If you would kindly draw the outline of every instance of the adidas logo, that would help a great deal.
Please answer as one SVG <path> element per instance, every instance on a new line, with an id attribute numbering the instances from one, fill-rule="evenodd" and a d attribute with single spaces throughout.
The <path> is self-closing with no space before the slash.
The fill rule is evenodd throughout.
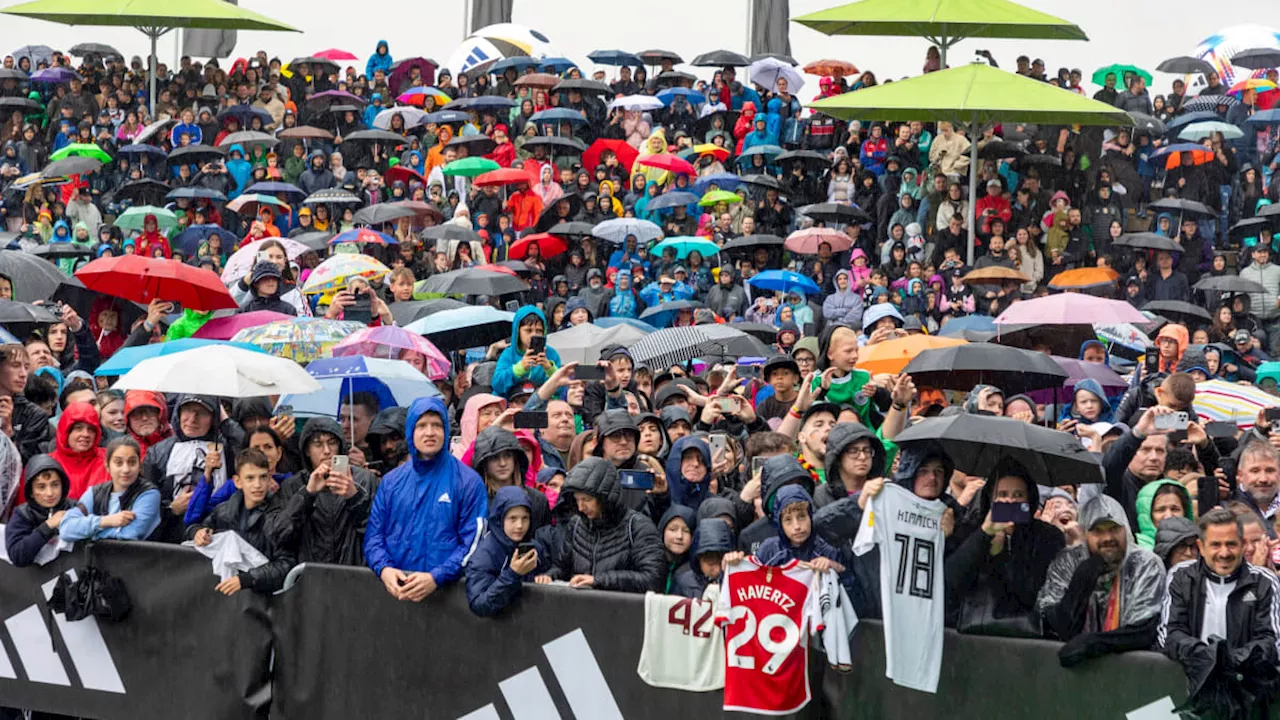
<path id="1" fill-rule="evenodd" d="M 46 624 L 44 611 L 40 605 L 33 605 L 3 620 L 17 656 L 11 659 L 0 646 L 0 678 L 15 680 L 19 679 L 14 663 L 15 659 L 30 682 L 72 687 L 71 675 L 58 652 L 53 629 Z M 60 635 L 80 685 L 83 689 L 122 694 L 126 693 L 120 674 L 111 656 L 96 620 L 92 617 L 69 623 L 63 614 L 53 614 L 56 633 Z M 41 586 L 47 602 L 57 581 L 57 577 Z M 65 573 L 74 581 L 76 572 L 72 570 Z"/>
<path id="2" fill-rule="evenodd" d="M 445 491 L 437 500 L 438 503 L 452 503 L 449 494 Z"/>
<path id="3" fill-rule="evenodd" d="M 596 720 L 622 720 L 623 716 L 581 629 L 577 629 L 542 646 L 547 661 L 574 718 Z M 499 682 L 499 689 L 513 717 L 517 720 L 560 720 L 564 717 L 559 712 L 538 667 L 533 666 Z M 459 718 L 458 720 L 503 720 L 496 707 L 492 702 Z"/>
<path id="4" fill-rule="evenodd" d="M 1256 602 L 1257 599 L 1253 591 L 1249 590 L 1245 594 L 1242 599 L 1242 603 L 1251 603 Z"/>

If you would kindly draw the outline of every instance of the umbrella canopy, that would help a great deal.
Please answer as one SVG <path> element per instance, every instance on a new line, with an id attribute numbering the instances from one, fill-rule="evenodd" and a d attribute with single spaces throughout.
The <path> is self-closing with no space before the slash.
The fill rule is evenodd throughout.
<path id="1" fill-rule="evenodd" d="M 380 225 L 384 223 L 396 221 L 401 218 L 412 217 L 416 215 L 413 209 L 402 206 L 392 206 L 387 203 L 379 203 L 363 208 L 356 212 L 353 218 L 353 222 L 358 225 Z"/>
<path id="2" fill-rule="evenodd" d="M 69 157 L 84 157 L 93 158 L 99 160 L 103 163 L 108 163 L 112 160 L 111 156 L 96 144 L 80 143 L 72 143 L 51 154 L 48 158 L 52 161 L 60 160 Z"/>
<path id="3" fill-rule="evenodd" d="M 741 178 L 734 174 L 726 172 L 712 174 L 703 176 L 693 183 L 693 191 L 704 195 L 714 188 L 721 191 L 733 191 L 742 184 Z M 741 202 L 742 198 L 734 194 L 735 199 L 727 202 Z"/>
<path id="4" fill-rule="evenodd" d="M 171 191 L 169 186 L 161 182 L 148 178 L 144 178 L 126 183 L 118 188 L 112 196 L 113 201 L 128 200 L 145 204 L 154 204 L 163 201 L 176 191 Z"/>
<path id="5" fill-rule="evenodd" d="M 87 288 L 107 295 L 145 304 L 157 299 L 181 303 L 184 308 L 200 311 L 239 308 L 219 277 L 210 270 L 191 266 L 171 260 L 128 255 L 96 259 L 78 270 L 75 275 Z"/>
<path id="6" fill-rule="evenodd" d="M 579 238 L 588 237 L 593 234 L 595 226 L 589 222 L 568 221 L 566 222 L 560 222 L 550 228 L 547 232 L 553 235 L 558 235 L 573 238 Z"/>
<path id="7" fill-rule="evenodd" d="M 1231 65 L 1251 69 L 1268 69 L 1280 67 L 1280 48 L 1253 48 L 1244 50 L 1230 57 Z"/>
<path id="8" fill-rule="evenodd" d="M 966 283 L 973 284 L 1013 282 L 1022 283 L 1028 282 L 1030 278 L 1018 270 L 997 265 L 993 265 L 971 271 L 962 278 Z"/>
<path id="9" fill-rule="evenodd" d="M 361 329 L 332 348 L 333 357 L 358 356 L 374 358 L 399 359 L 401 351 L 409 351 L 417 353 L 425 358 L 425 375 L 433 381 L 447 378 L 451 369 L 451 364 L 444 354 L 429 341 L 422 336 L 400 327 L 390 326 L 380 326 Z"/>
<path id="10" fill-rule="evenodd" d="M 694 194 L 689 192 L 676 190 L 667 192 L 652 199 L 648 204 L 648 210 L 658 210 L 677 207 L 678 206 L 696 204 L 700 198 Z"/>
<path id="11" fill-rule="evenodd" d="M 670 153 L 663 153 L 644 156 L 637 161 L 639 165 L 661 169 L 677 174 L 696 175 L 697 171 L 690 163 Z"/>
<path id="12" fill-rule="evenodd" d="M 1240 139 L 1245 134 L 1239 127 L 1225 122 L 1209 121 L 1202 121 L 1184 127 L 1178 134 L 1179 139 L 1198 141 L 1217 133 L 1222 133 L 1225 140 Z"/>
<path id="13" fill-rule="evenodd" d="M 768 353 L 768 349 L 759 350 L 763 345 L 759 340 L 727 325 L 707 324 L 702 325 L 667 328 L 651 332 L 631 346 L 631 355 L 637 364 L 642 364 L 657 372 L 702 356 L 750 356 L 754 352 Z M 730 345 L 738 341 L 751 344 L 745 353 L 732 353 Z"/>
<path id="14" fill-rule="evenodd" d="M 661 109 L 665 107 L 664 103 L 659 99 L 653 96 L 645 95 L 631 95 L 618 98 L 610 102 L 608 108 L 611 110 L 619 108 L 634 111 L 649 111 Z"/>
<path id="15" fill-rule="evenodd" d="M 684 259 L 694 250 L 706 257 L 718 253 L 721 249 L 713 242 L 705 238 L 689 236 L 668 237 L 650 249 L 650 256 L 660 257 L 665 249 L 674 248 L 677 252 L 677 259 Z"/>
<path id="16" fill-rule="evenodd" d="M 422 292 L 450 295 L 500 295 L 527 291 L 530 287 L 527 283 L 511 275 L 474 268 L 467 268 L 431 276 L 422 282 Z"/>
<path id="17" fill-rule="evenodd" d="M 305 394 L 320 390 L 319 384 L 294 362 L 230 344 L 217 344 L 143 360 L 112 386 L 120 390 L 148 390 L 166 393 L 197 393 L 225 398 L 261 397 L 291 393 Z"/>
<path id="18" fill-rule="evenodd" d="M 820 289 L 812 279 L 794 272 L 781 270 L 767 270 L 757 274 L 745 282 L 752 287 L 771 291 L 787 293 L 795 291 L 816 295 L 820 293 Z"/>
<path id="19" fill-rule="evenodd" d="M 1194 285 L 1193 289 L 1203 291 L 1214 291 L 1228 293 L 1266 293 L 1265 287 L 1256 282 L 1232 275 L 1223 276 L 1208 276 L 1203 278 Z"/>
<path id="20" fill-rule="evenodd" d="M 928 418 L 898 434 L 893 440 L 901 447 L 909 448 L 918 443 L 940 447 L 961 472 L 983 478 L 989 477 L 1005 460 L 1012 460 L 1023 466 L 1036 482 L 1053 486 L 1103 482 L 1103 472 L 1097 456 L 1087 450 L 1075 435 L 1042 427 L 1010 418 L 977 415 L 967 413 L 946 417 Z"/>
<path id="21" fill-rule="evenodd" d="M 793 252 L 803 255 L 817 255 L 821 244 L 827 244 L 833 252 L 842 252 L 850 249 L 852 241 L 847 234 L 830 228 L 808 228 L 803 230 L 799 230 L 788 236 L 785 242 L 785 247 Z"/>
<path id="22" fill-rule="evenodd" d="M 560 78 L 554 75 L 547 73 L 531 73 L 519 77 L 514 83 L 514 87 L 528 87 L 549 90 L 554 87 L 560 82 Z"/>
<path id="23" fill-rule="evenodd" d="M 728 50 L 717 50 L 705 53 L 694 58 L 690 64 L 696 67 L 744 67 L 750 64 L 749 59 L 741 54 Z"/>
<path id="24" fill-rule="evenodd" d="M 530 172 L 521 168 L 499 168 L 499 169 L 486 172 L 475 177 L 473 184 L 478 187 L 517 185 L 521 183 L 526 183 L 532 186 L 538 181 Z"/>
<path id="25" fill-rule="evenodd" d="M 1170 300 L 1154 301 L 1146 303 L 1142 309 L 1151 312 L 1176 320 L 1188 321 L 1194 325 L 1203 322 L 1212 322 L 1212 316 L 1207 310 L 1201 307 L 1187 302 Z"/>
<path id="26" fill-rule="evenodd" d="M 1108 267 L 1083 267 L 1062 272 L 1054 276 L 1049 284 L 1050 288 L 1059 290 L 1072 289 L 1088 289 L 1102 287 L 1113 287 L 1119 276 L 1118 272 Z"/>
<path id="27" fill-rule="evenodd" d="M 1166 198 L 1150 203 L 1149 208 L 1159 211 L 1166 211 L 1184 214 L 1194 214 L 1206 217 L 1215 217 L 1217 213 L 1204 204 L 1191 200 L 1179 198 Z"/>
<path id="28" fill-rule="evenodd" d="M 598 65 L 618 66 L 619 67 L 627 66 L 636 67 L 646 64 L 640 57 L 634 54 L 614 49 L 616 50 L 597 50 L 590 53 L 587 56 L 589 60 Z"/>
<path id="29" fill-rule="evenodd" d="M 818 203 L 799 207 L 798 212 L 817 221 L 836 224 L 864 223 L 871 222 L 872 218 L 864 211 L 856 205 L 839 203 Z"/>
<path id="30" fill-rule="evenodd" d="M 289 205 L 270 195 L 255 193 L 247 193 L 239 196 L 228 203 L 227 208 L 238 213 L 256 216 L 263 207 L 271 207 L 273 212 L 288 210 Z"/>
<path id="31" fill-rule="evenodd" d="M 410 364 L 400 360 L 356 356 L 321 358 L 309 363 L 304 372 L 319 382 L 320 390 L 306 395 L 286 395 L 280 399 L 280 405 L 292 405 L 297 417 L 338 417 L 343 404 L 350 402 L 353 393 L 368 392 L 376 396 L 380 408 L 406 407 L 419 397 L 439 397 L 439 391 L 430 380 Z"/>
<path id="32" fill-rule="evenodd" d="M 884 373 L 899 374 L 918 355 L 925 350 L 950 347 L 967 344 L 966 340 L 958 338 L 918 334 L 878 343 L 863 350 L 859 355 L 857 367 L 874 375 Z"/>
<path id="33" fill-rule="evenodd" d="M 804 87 L 805 83 L 801 73 L 789 63 L 772 58 L 765 58 L 750 64 L 748 71 L 752 82 L 773 92 L 778 92 L 780 88 L 779 81 L 785 81 L 787 90 L 794 93 Z"/>
<path id="34" fill-rule="evenodd" d="M 904 369 L 918 385 L 962 391 L 968 391 L 978 384 L 992 385 L 1001 389 L 1007 396 L 1044 388 L 1061 387 L 1068 374 L 1044 353 L 985 343 L 976 343 L 921 351 Z"/>
<path id="35" fill-rule="evenodd" d="M 251 344 L 272 355 L 302 364 L 328 355 L 333 347 L 366 326 L 359 322 L 330 320 L 317 318 L 291 318 L 243 329 L 231 338 L 234 342 Z"/>
<path id="36" fill-rule="evenodd" d="M 302 287 L 302 292 L 309 294 L 320 294 L 345 288 L 350 279 L 357 276 L 363 277 L 372 281 L 379 279 L 390 273 L 390 269 L 369 255 L 341 253 L 331 256 L 313 270 Z"/>
<path id="37" fill-rule="evenodd" d="M 103 164 L 100 159 L 89 157 L 73 156 L 51 162 L 40 171 L 40 178 L 54 178 L 92 172 L 101 168 Z"/>
<path id="38" fill-rule="evenodd" d="M 12 299 L 23 303 L 49 299 L 54 293 L 62 284 L 83 287 L 81 282 L 63 273 L 56 265 L 33 254 L 19 250 L 0 250 L 0 275 L 9 280 L 13 294 Z"/>
<path id="39" fill-rule="evenodd" d="M 758 248 L 774 251 L 779 250 L 785 246 L 785 240 L 779 236 L 764 234 L 755 234 L 734 238 L 721 248 L 722 252 L 735 258 L 742 257 L 749 257 Z"/>
<path id="40" fill-rule="evenodd" d="M 635 236 L 640 247 L 661 237 L 663 233 L 659 226 L 649 221 L 635 218 L 618 218 L 604 221 L 595 225 L 592 231 L 592 235 L 621 246 L 628 235 Z"/>
<path id="41" fill-rule="evenodd" d="M 263 310 L 259 311 L 237 313 L 229 316 L 211 319 L 202 325 L 191 337 L 195 338 L 213 340 L 229 340 L 242 330 L 281 321 L 288 322 L 294 320 L 294 316 L 276 312 Z M 171 344 L 167 342 L 162 345 Z M 254 346 L 256 350 L 262 351 Z"/>
<path id="42" fill-rule="evenodd" d="M 176 215 L 171 211 L 162 207 L 150 206 L 136 206 L 128 209 L 117 218 L 115 223 L 116 227 L 126 230 L 144 230 L 145 219 L 148 215 L 155 216 L 160 231 L 166 231 L 177 226 L 178 222 Z"/>
<path id="43" fill-rule="evenodd" d="M 61 317 L 56 315 L 49 309 L 43 306 L 20 302 L 0 299 L 0 325 L 6 330 L 16 336 L 24 338 L 40 327 L 61 322 Z"/>
<path id="44" fill-rule="evenodd" d="M 1126 77 L 1135 75 L 1141 77 L 1149 85 L 1153 82 L 1153 78 L 1149 72 L 1134 65 L 1115 63 L 1095 70 L 1091 77 L 1093 83 L 1100 86 L 1104 85 L 1107 75 L 1114 75 L 1122 89 L 1128 86 L 1124 81 Z"/>
<path id="45" fill-rule="evenodd" d="M 583 364 L 594 364 L 599 360 L 600 350 L 609 345 L 629 346 L 644 337 L 647 333 L 628 325 L 619 325 L 608 328 L 603 328 L 591 323 L 583 323 L 547 336 L 547 344 L 558 352 L 563 363 L 576 362 Z"/>
<path id="46" fill-rule="evenodd" d="M 307 233 L 302 233 L 292 237 L 293 240 L 305 246 L 309 249 L 318 252 L 327 248 L 334 234 L 327 232 L 311 232 Z"/>
<path id="47" fill-rule="evenodd" d="M 419 319 L 406 326 L 407 330 L 424 335 L 443 351 L 451 351 L 473 347 L 482 347 L 510 337 L 514 313 L 499 311 L 487 305 L 464 307 L 436 312 Z"/>
<path id="48" fill-rule="evenodd" d="M 1069 375 L 1062 388 L 1039 390 L 1029 394 L 1034 401 L 1045 404 L 1054 403 L 1065 405 L 1073 402 L 1075 385 L 1086 379 L 1092 379 L 1099 383 L 1107 397 L 1113 397 L 1122 394 L 1128 387 L 1128 382 L 1104 363 L 1092 363 L 1054 355 L 1053 360 Z"/>
<path id="49" fill-rule="evenodd" d="M 510 245 L 508 253 L 510 258 L 521 260 L 527 257 L 530 245 L 537 245 L 542 258 L 549 258 L 557 256 L 567 251 L 568 246 L 564 239 L 549 233 L 531 233 L 520 238 Z"/>
<path id="50" fill-rule="evenodd" d="M 389 306 L 396 325 L 404 327 L 435 312 L 452 309 L 467 307 L 466 303 L 450 298 L 442 298 L 434 300 L 393 302 Z"/>
<path id="51" fill-rule="evenodd" d="M 1118 246 L 1145 249 L 1159 251 L 1182 252 L 1182 247 L 1173 239 L 1157 233 L 1141 232 L 1143 233 L 1127 233 L 1114 240 L 1112 244 Z"/>
<path id="52" fill-rule="evenodd" d="M 1042 297 L 1015 303 L 994 320 L 996 325 L 1062 325 L 1102 323 L 1106 324 L 1132 322 L 1143 323 L 1147 321 L 1141 313 L 1126 302 L 1095 297 L 1077 293 L 1067 293 Z"/>
<path id="53" fill-rule="evenodd" d="M 176 340 L 121 348 L 94 371 L 94 376 L 117 376 L 124 375 L 145 360 L 203 347 L 229 344 L 252 352 L 263 353 L 261 349 L 251 345 L 240 343 L 228 343 L 219 340 L 191 338 L 185 338 Z"/>
<path id="54" fill-rule="evenodd" d="M 1252 429 L 1260 410 L 1277 406 L 1280 402 L 1272 395 L 1255 386 L 1238 384 L 1215 379 L 1197 383 L 1194 404 L 1196 412 L 1203 419 L 1214 421 L 1231 422 L 1244 430 Z"/>
<path id="55" fill-rule="evenodd" d="M 279 143 L 279 139 L 272 135 L 263 132 L 255 131 L 238 131 L 227 135 L 222 141 L 217 143 L 218 147 L 229 147 L 236 144 L 245 145 L 262 145 L 266 147 L 270 147 Z"/>
<path id="56" fill-rule="evenodd" d="M 257 261 L 257 254 L 261 246 L 268 241 L 278 242 L 284 246 L 287 257 L 290 261 L 294 261 L 303 254 L 312 251 L 309 247 L 291 238 L 282 237 L 259 239 L 244 245 L 229 257 L 223 269 L 222 278 L 223 282 L 228 284 L 241 279 L 250 273 Z"/>
<path id="57" fill-rule="evenodd" d="M 473 178 L 494 170 L 498 170 L 501 166 L 494 161 L 481 157 L 470 157 L 451 162 L 444 166 L 442 171 L 445 176 L 459 176 Z"/>
<path id="58" fill-rule="evenodd" d="M 997 325 L 997 335 L 989 340 L 989 342 L 1010 347 L 1041 351 L 1046 348 L 1053 354 L 1064 356 L 1077 356 L 1083 343 L 1096 337 L 1093 325 L 1087 323 L 1067 324 L 1058 324 L 1045 323 L 1021 325 Z"/>
<path id="59" fill-rule="evenodd" d="M 310 139 L 333 140 L 334 136 L 332 132 L 321 128 L 303 125 L 281 130 L 276 137 L 284 139 Z"/>
<path id="60" fill-rule="evenodd" d="M 624 140 L 610 139 L 600 139 L 592 143 L 583 153 L 581 159 L 584 167 L 590 172 L 594 172 L 595 167 L 601 163 L 608 153 L 615 155 L 620 166 L 626 171 L 630 171 L 638 157 L 638 151 Z"/>
<path id="61" fill-rule="evenodd" d="M 1163 61 L 1156 67 L 1156 71 L 1177 74 L 1206 74 L 1216 71 L 1212 64 L 1201 58 L 1186 56 L 1176 56 Z"/>
<path id="62" fill-rule="evenodd" d="M 314 57 L 334 61 L 351 61 L 358 60 L 357 56 L 345 50 L 334 48 L 330 48 L 314 53 Z"/>
<path id="63" fill-rule="evenodd" d="M 302 204 L 306 205 L 325 204 L 359 204 L 363 202 L 359 197 L 348 191 L 337 188 L 331 188 L 320 190 L 312 194 L 305 199 Z"/>

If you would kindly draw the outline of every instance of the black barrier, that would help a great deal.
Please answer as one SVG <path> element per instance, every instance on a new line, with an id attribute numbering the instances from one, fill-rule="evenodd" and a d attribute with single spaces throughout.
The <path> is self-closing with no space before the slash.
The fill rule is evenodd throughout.
<path id="1" fill-rule="evenodd" d="M 250 718 L 269 703 L 271 634 L 265 599 L 246 591 L 229 598 L 212 591 L 217 582 L 208 559 L 193 550 L 163 544 L 102 542 L 92 546 L 96 564 L 125 582 L 134 606 L 127 620 L 114 624 L 90 619 L 72 623 L 47 611 L 45 592 L 62 573 L 84 567 L 84 551 L 65 553 L 45 567 L 17 568 L 0 561 L 0 705 L 108 720 L 147 718 Z"/>

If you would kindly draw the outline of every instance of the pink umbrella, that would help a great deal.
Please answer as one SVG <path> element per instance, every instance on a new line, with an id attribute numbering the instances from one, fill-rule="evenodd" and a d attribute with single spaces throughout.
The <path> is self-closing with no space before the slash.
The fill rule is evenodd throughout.
<path id="1" fill-rule="evenodd" d="M 451 362 L 435 345 L 425 338 L 403 328 L 394 326 L 380 326 L 365 328 L 354 333 L 332 348 L 333 357 L 352 356 L 360 356 L 393 359 L 398 359 L 400 350 L 408 350 L 416 352 L 426 357 L 426 375 L 433 381 L 447 378 L 451 369 Z"/>
<path id="2" fill-rule="evenodd" d="M 829 228 L 810 228 L 797 231 L 788 236 L 785 242 L 785 248 L 793 252 L 804 255 L 817 255 L 819 245 L 825 242 L 829 244 L 833 252 L 841 252 L 851 249 L 851 239 L 846 233 Z"/>
<path id="3" fill-rule="evenodd" d="M 333 48 L 323 50 L 314 54 L 313 56 L 333 61 L 352 61 L 360 59 L 356 55 L 344 50 Z"/>
<path id="4" fill-rule="evenodd" d="M 243 329 L 257 327 L 281 320 L 295 320 L 295 317 L 281 313 L 266 310 L 243 313 L 239 313 L 229 316 L 211 319 L 192 335 L 197 338 L 217 340 L 229 340 Z"/>
<path id="5" fill-rule="evenodd" d="M 228 284 L 242 278 L 251 271 L 256 262 L 258 249 L 265 241 L 272 240 L 280 243 L 284 246 L 287 258 L 292 261 L 304 253 L 312 251 L 306 245 L 285 237 L 271 237 L 260 240 L 256 240 L 245 245 L 238 250 L 228 259 L 221 276 L 222 281 Z"/>
<path id="6" fill-rule="evenodd" d="M 994 321 L 996 325 L 1082 325 L 1128 323 L 1143 323 L 1148 321 L 1144 315 L 1127 302 L 1097 297 L 1081 293 L 1063 293 L 1014 303 Z"/>

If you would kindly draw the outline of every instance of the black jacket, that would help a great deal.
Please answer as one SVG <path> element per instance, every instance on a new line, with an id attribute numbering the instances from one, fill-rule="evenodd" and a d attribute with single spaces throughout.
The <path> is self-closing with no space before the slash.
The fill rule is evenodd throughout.
<path id="1" fill-rule="evenodd" d="M 53 513 L 70 509 L 74 506 L 67 496 L 70 484 L 67 473 L 56 460 L 47 455 L 38 455 L 27 464 L 25 471 L 25 495 L 28 501 L 15 509 L 5 528 L 5 547 L 10 560 L 15 567 L 23 567 L 31 565 L 42 548 L 58 534 L 58 528 L 49 526 L 46 521 Z M 52 470 L 60 474 L 62 479 L 62 496 L 58 504 L 51 508 L 40 507 L 32 498 L 32 487 L 35 477 L 46 470 Z"/>
<path id="2" fill-rule="evenodd" d="M 243 491 L 237 490 L 235 494 L 217 506 L 201 523 L 188 526 L 186 530 L 186 539 L 193 539 L 200 529 L 207 528 L 215 533 L 233 531 L 268 558 L 268 562 L 256 568 L 238 573 L 242 588 L 251 589 L 262 594 L 271 594 L 281 589 L 288 573 L 297 561 L 295 555 L 286 547 L 272 543 L 267 533 L 267 516 L 281 501 L 278 493 L 269 495 L 260 506 L 246 510 Z"/>
<path id="3" fill-rule="evenodd" d="M 812 496 L 815 484 L 812 475 L 802 467 L 793 455 L 779 455 L 767 459 L 761 471 L 761 496 L 764 516 L 757 519 L 741 531 L 738 540 L 739 549 L 749 554 L 755 554 L 761 544 L 770 537 L 776 537 L 777 531 L 769 516 L 771 511 L 772 503 L 780 489 L 789 484 L 798 484 Z"/>
<path id="4" fill-rule="evenodd" d="M 12 419 L 13 432 L 11 439 L 19 451 L 24 464 L 33 457 L 42 453 L 42 447 L 54 439 L 48 416 L 39 406 L 31 402 L 22 394 L 13 395 L 14 405 Z"/>
<path id="5" fill-rule="evenodd" d="M 648 517 L 624 507 L 617 472 L 608 460 L 592 457 L 583 460 L 571 470 L 562 489 L 557 507 L 573 507 L 576 503 L 575 494 L 584 493 L 597 498 L 602 506 L 602 518 L 593 521 L 576 512 L 567 522 L 559 555 L 549 574 L 555 580 L 568 580 L 579 574 L 593 575 L 595 589 L 640 593 L 659 590 L 666 570 L 666 561 L 662 543 L 655 526 Z"/>
<path id="6" fill-rule="evenodd" d="M 472 468 L 484 479 L 484 464 L 504 452 L 512 452 L 517 459 L 516 486 L 525 491 L 530 507 L 532 528 L 537 528 L 550 525 L 552 520 L 550 506 L 545 495 L 534 488 L 524 485 L 528 467 L 528 461 L 520 442 L 512 432 L 496 426 L 490 426 L 476 436 L 472 458 Z M 492 502 L 499 488 L 490 487 L 486 479 L 486 488 L 489 501 Z"/>
<path id="7" fill-rule="evenodd" d="M 871 468 L 867 479 L 882 477 L 885 469 L 886 455 L 883 444 L 875 435 L 873 431 L 860 423 L 846 423 L 835 426 L 829 434 L 826 448 L 827 466 L 825 480 L 815 491 L 813 497 L 815 507 L 819 509 L 849 495 L 840 474 L 840 458 L 854 443 L 864 438 L 869 441 L 873 452 Z"/>

